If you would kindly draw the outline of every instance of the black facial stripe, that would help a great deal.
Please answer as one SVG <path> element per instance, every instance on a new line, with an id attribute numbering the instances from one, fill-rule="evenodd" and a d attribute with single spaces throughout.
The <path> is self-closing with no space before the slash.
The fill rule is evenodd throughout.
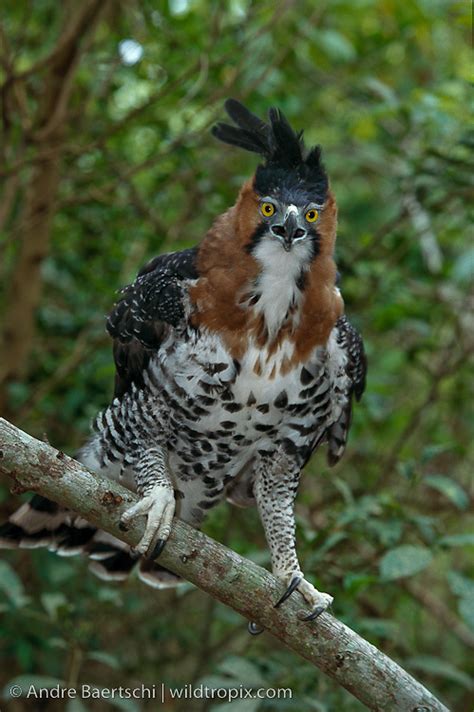
<path id="1" fill-rule="evenodd" d="M 256 229 L 252 235 L 249 242 L 245 247 L 245 248 L 248 253 L 252 253 L 256 247 L 259 243 L 263 236 L 268 230 L 268 223 L 263 222 L 258 225 Z"/>
<path id="2" fill-rule="evenodd" d="M 317 230 L 313 228 L 307 231 L 310 236 L 311 252 L 311 260 L 315 259 L 319 255 L 320 251 L 320 244 L 321 238 Z"/>
<path id="3" fill-rule="evenodd" d="M 298 289 L 302 292 L 304 291 L 307 281 L 307 270 L 303 269 L 302 269 L 296 281 L 296 285 Z"/>

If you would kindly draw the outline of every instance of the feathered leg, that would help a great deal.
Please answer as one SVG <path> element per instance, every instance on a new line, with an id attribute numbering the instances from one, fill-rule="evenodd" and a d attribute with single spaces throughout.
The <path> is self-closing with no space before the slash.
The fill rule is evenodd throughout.
<path id="1" fill-rule="evenodd" d="M 171 526 L 175 508 L 175 501 L 174 490 L 167 466 L 167 457 L 164 448 L 156 446 L 146 450 L 133 465 L 137 492 L 142 496 L 141 500 L 127 510 L 121 517 L 120 527 L 125 530 L 129 527 L 131 520 L 138 516 L 147 515 L 147 521 L 144 534 L 136 549 L 140 554 L 157 557 L 162 550 L 171 531 Z"/>
<path id="2" fill-rule="evenodd" d="M 263 458 L 257 463 L 254 492 L 260 516 L 271 552 L 273 573 L 279 579 L 289 588 L 274 606 L 279 607 L 296 589 L 313 609 L 306 619 L 314 619 L 331 605 L 333 597 L 326 593 L 320 592 L 305 579 L 300 567 L 295 548 L 295 533 L 294 500 L 298 489 L 300 469 L 285 456 L 273 459 Z"/>

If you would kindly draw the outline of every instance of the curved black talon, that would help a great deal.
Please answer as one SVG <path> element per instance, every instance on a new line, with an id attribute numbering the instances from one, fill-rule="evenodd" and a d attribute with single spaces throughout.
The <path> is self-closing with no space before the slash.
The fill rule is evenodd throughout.
<path id="1" fill-rule="evenodd" d="M 294 576 L 291 581 L 287 589 L 281 597 L 274 606 L 274 608 L 278 608 L 281 604 L 287 600 L 296 589 L 300 583 L 304 578 L 300 576 Z"/>
<path id="2" fill-rule="evenodd" d="M 301 619 L 303 621 L 307 621 L 314 620 L 321 615 L 321 613 L 328 609 L 324 606 L 317 606 L 310 614 L 306 616 Z"/>
<path id="3" fill-rule="evenodd" d="M 149 557 L 146 558 L 155 559 L 159 557 L 159 556 L 162 552 L 166 544 L 167 540 L 165 539 L 159 539 L 156 544 L 156 545 L 153 550 Z"/>
<path id="4" fill-rule="evenodd" d="M 251 635 L 255 636 L 261 634 L 264 630 L 264 628 L 259 626 L 254 622 L 249 622 L 248 625 L 248 631 Z"/>
<path id="5" fill-rule="evenodd" d="M 125 532 L 129 530 L 129 526 L 123 522 L 121 521 L 119 521 L 118 527 L 120 531 Z"/>

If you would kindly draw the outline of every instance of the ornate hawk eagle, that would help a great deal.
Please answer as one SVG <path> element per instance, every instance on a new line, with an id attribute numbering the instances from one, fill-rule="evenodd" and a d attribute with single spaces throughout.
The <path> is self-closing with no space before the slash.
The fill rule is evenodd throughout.
<path id="1" fill-rule="evenodd" d="M 114 401 L 96 418 L 94 435 L 77 456 L 88 467 L 120 481 L 139 493 L 141 500 L 123 515 L 122 526 L 126 528 L 134 517 L 146 516 L 146 531 L 136 551 L 75 515 L 38 496 L 18 510 L 0 531 L 2 545 L 48 546 L 64 554 L 87 551 L 96 574 L 109 579 L 124 579 L 139 558 L 139 577 L 155 586 L 175 585 L 180 579 L 154 561 L 168 538 L 174 515 L 199 528 L 209 510 L 224 499 L 241 506 L 257 505 L 271 552 L 273 572 L 288 587 L 282 601 L 297 589 L 312 607 L 311 619 L 331 604 L 332 597 L 315 589 L 303 576 L 295 549 L 294 502 L 302 469 L 318 446 L 327 444 L 329 464 L 337 463 L 344 451 L 350 425 L 353 395 L 358 400 L 364 391 L 366 362 L 361 338 L 344 315 L 333 255 L 336 236 L 336 200 L 330 190 L 319 147 L 305 149 L 301 133 L 295 133 L 279 110 L 270 108 L 268 123 L 260 119 L 235 100 L 226 101 L 226 110 L 235 125 L 218 123 L 212 131 L 217 139 L 260 155 L 263 160 L 250 180 L 244 183 L 234 205 L 217 218 L 199 246 L 156 257 L 143 268 L 133 283 L 124 288 L 108 319 L 107 328 L 114 341 L 116 377 Z"/>

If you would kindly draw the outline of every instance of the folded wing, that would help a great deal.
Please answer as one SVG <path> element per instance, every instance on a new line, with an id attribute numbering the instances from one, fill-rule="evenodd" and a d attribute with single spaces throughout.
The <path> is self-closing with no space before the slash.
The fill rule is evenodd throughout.
<path id="1" fill-rule="evenodd" d="M 196 266 L 197 248 L 191 248 L 184 251 L 160 255 L 149 262 L 139 273 L 135 281 L 121 290 L 121 296 L 115 305 L 107 320 L 107 330 L 114 340 L 114 357 L 116 369 L 115 388 L 114 396 L 120 398 L 129 391 L 133 383 L 138 387 L 143 387 L 143 375 L 152 354 L 158 350 L 170 327 L 176 327 L 184 317 L 184 281 L 198 278 Z"/>

